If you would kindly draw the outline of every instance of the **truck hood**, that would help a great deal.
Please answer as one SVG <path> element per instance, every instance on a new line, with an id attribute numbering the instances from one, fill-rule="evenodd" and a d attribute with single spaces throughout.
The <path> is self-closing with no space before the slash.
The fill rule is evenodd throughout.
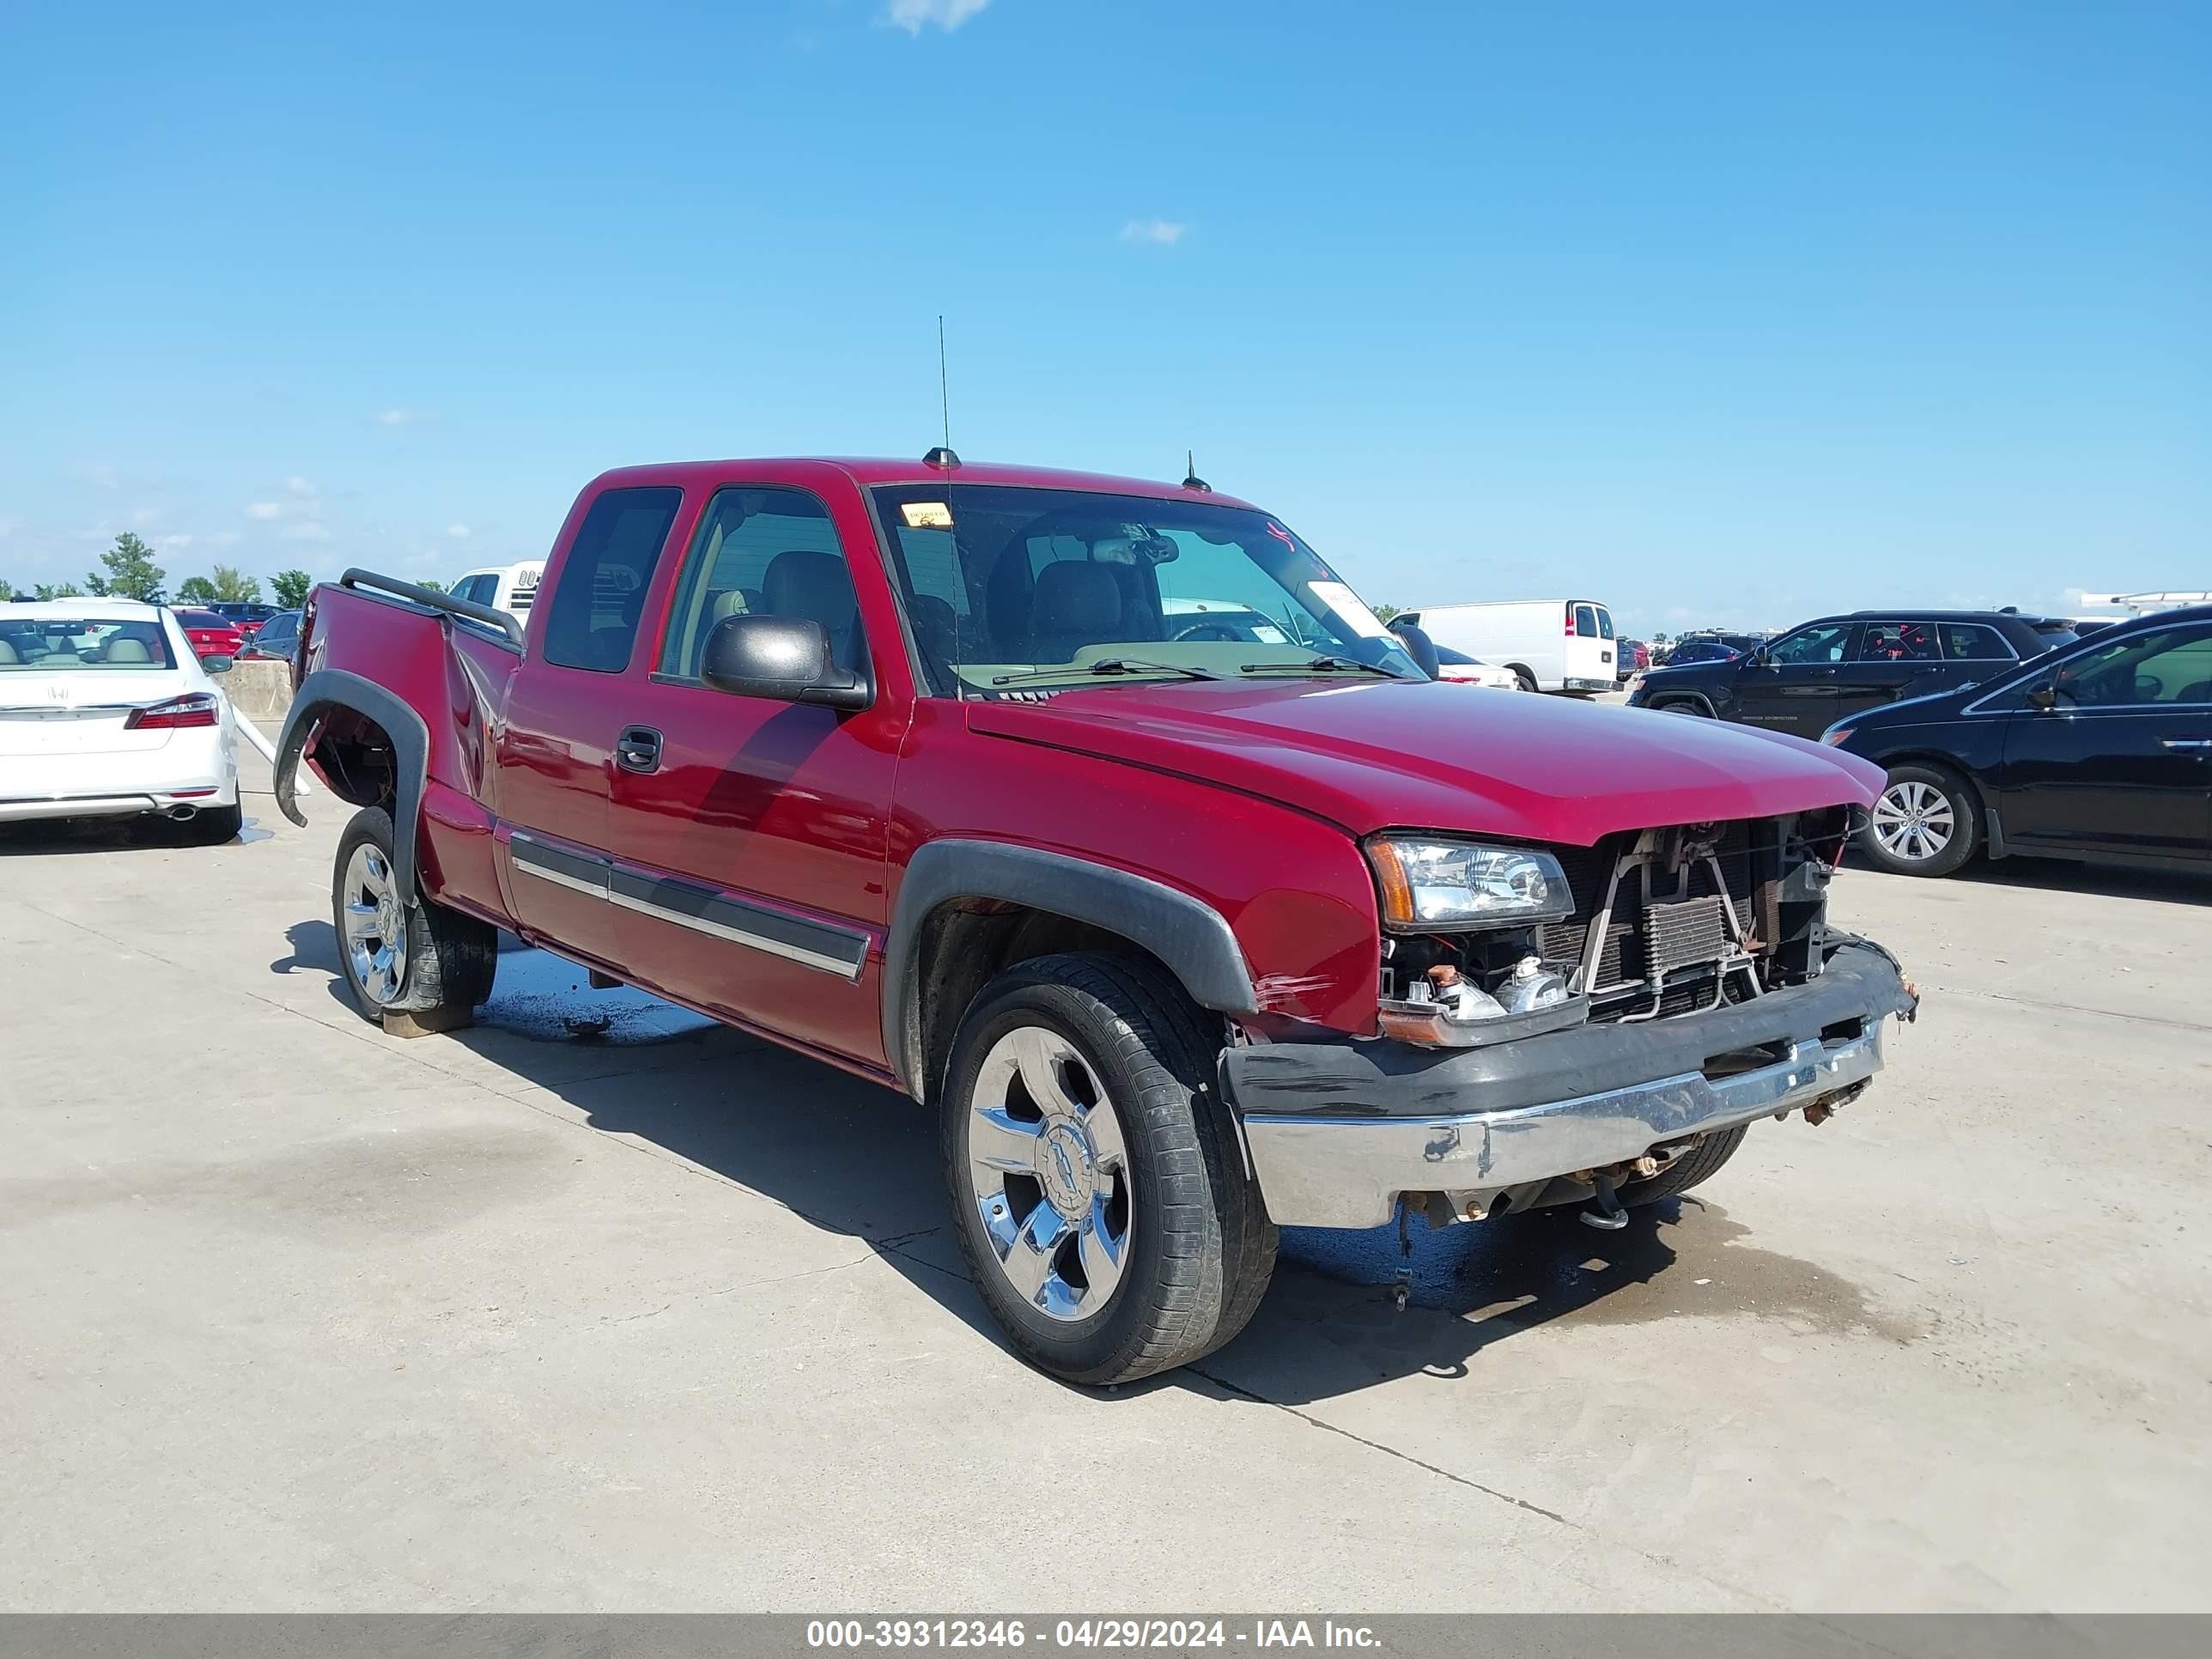
<path id="1" fill-rule="evenodd" d="M 1871 805 L 1885 774 L 1873 763 L 1782 734 L 1706 720 L 1536 696 L 1472 693 L 1465 687 L 1422 682 L 1314 680 L 1133 684 L 1060 693 L 1039 702 L 983 702 L 967 705 L 970 730 L 1188 776 L 1321 816 L 1359 836 L 1389 827 L 1425 828 L 1584 846 L 1617 830 L 1765 817 L 1847 803 Z"/>

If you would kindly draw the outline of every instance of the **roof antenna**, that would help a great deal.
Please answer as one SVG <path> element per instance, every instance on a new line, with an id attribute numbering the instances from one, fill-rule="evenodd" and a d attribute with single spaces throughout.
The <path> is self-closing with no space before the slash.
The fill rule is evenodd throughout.
<path id="1" fill-rule="evenodd" d="M 946 368 L 944 321 L 940 313 L 937 319 L 940 362 L 940 395 L 944 435 L 944 445 L 930 450 L 923 459 L 923 464 L 933 469 L 948 471 L 961 465 L 959 459 L 950 447 L 949 387 Z"/>
<path id="2" fill-rule="evenodd" d="M 1194 452 L 1187 450 L 1187 475 L 1181 486 L 1185 489 L 1212 494 L 1212 486 L 1196 475 L 1194 469 Z"/>

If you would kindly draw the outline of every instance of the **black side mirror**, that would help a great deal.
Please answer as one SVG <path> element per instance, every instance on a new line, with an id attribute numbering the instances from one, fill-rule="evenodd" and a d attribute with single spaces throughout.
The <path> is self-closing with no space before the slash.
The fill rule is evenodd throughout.
<path id="1" fill-rule="evenodd" d="M 827 632 L 819 622 L 811 619 L 740 613 L 720 620 L 709 631 L 703 654 L 701 678 L 712 688 L 735 695 L 853 709 L 866 708 L 872 700 L 872 690 L 862 678 L 833 664 Z"/>
<path id="2" fill-rule="evenodd" d="M 2056 707 L 2057 695 L 2055 685 L 2049 682 L 2040 682 L 2028 688 L 2026 693 L 2026 700 L 2030 706 L 2040 712 L 2049 712 Z"/>
<path id="3" fill-rule="evenodd" d="M 210 675 L 224 674 L 231 671 L 236 659 L 228 655 L 215 654 L 199 659 L 203 671 Z"/>
<path id="4" fill-rule="evenodd" d="M 1395 623 L 1390 626 L 1403 648 L 1427 678 L 1433 681 L 1440 678 L 1440 665 L 1435 643 L 1424 629 L 1413 624 L 1400 625 Z"/>

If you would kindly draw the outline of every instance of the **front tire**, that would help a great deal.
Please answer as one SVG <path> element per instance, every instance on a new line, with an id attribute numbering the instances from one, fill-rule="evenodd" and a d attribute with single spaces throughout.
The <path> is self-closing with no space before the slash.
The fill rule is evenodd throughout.
<path id="1" fill-rule="evenodd" d="M 1231 1340 L 1255 1311 L 1273 1270 L 1277 1239 L 1213 1078 L 1218 1043 L 1175 981 L 1147 964 L 1086 952 L 1023 962 L 988 983 L 960 1024 L 941 1100 L 942 1147 L 961 1252 L 986 1304 L 1020 1356 L 1059 1378 L 1090 1386 L 1126 1382 L 1194 1361 Z"/>
<path id="2" fill-rule="evenodd" d="M 356 1007 L 369 1021 L 381 1024 L 387 1016 L 410 1016 L 416 1030 L 436 1030 L 466 1024 L 473 1009 L 489 997 L 497 969 L 497 931 L 486 923 L 423 898 L 411 904 L 398 892 L 393 870 L 394 830 L 384 810 L 371 806 L 357 812 L 341 837 L 333 862 L 332 920 L 343 975 Z"/>
<path id="3" fill-rule="evenodd" d="M 1887 784 L 1858 839 L 1859 848 L 1875 866 L 1892 873 L 1932 878 L 1948 876 L 1964 866 L 1978 848 L 1983 833 L 1980 805 L 1972 784 L 1946 767 L 1910 763 L 1890 769 Z"/>
<path id="4" fill-rule="evenodd" d="M 1516 677 L 1519 690 L 1528 693 L 1535 693 L 1540 690 L 1538 683 L 1531 672 L 1523 666 L 1513 665 L 1512 671 Z"/>
<path id="5" fill-rule="evenodd" d="M 1623 1206 L 1634 1208 L 1680 1194 L 1710 1179 L 1731 1158 L 1747 1135 L 1748 1125 L 1741 1125 L 1709 1134 L 1693 1148 L 1655 1176 L 1620 1186 L 1617 1194 Z"/>

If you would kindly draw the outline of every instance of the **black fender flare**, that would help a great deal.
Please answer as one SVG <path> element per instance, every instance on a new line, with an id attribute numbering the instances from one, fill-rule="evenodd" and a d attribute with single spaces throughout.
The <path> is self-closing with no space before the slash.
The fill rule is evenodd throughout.
<path id="1" fill-rule="evenodd" d="M 347 708 L 374 721 L 387 735 L 394 749 L 393 858 L 395 879 L 403 899 L 410 903 L 416 899 L 416 852 L 420 813 L 427 777 L 428 732 L 422 716 L 389 690 L 359 675 L 341 670 L 325 669 L 309 673 L 296 690 L 276 745 L 273 787 L 277 805 L 289 821 L 304 827 L 307 821 L 295 799 L 298 765 L 305 746 L 321 718 L 334 709 Z"/>
<path id="2" fill-rule="evenodd" d="M 963 898 L 1003 901 L 1097 926 L 1127 938 L 1164 963 L 1199 1005 L 1221 1012 L 1250 1014 L 1259 1010 L 1252 975 L 1232 930 L 1223 915 L 1197 898 L 1155 880 L 1086 860 L 1010 843 L 951 837 L 927 842 L 912 855 L 900 886 L 884 948 L 881 1018 L 886 1058 L 908 1094 L 924 1099 L 920 951 L 925 922 L 941 905 Z"/>
<path id="3" fill-rule="evenodd" d="M 1672 691 L 1662 691 L 1652 699 L 1650 706 L 1655 712 L 1663 712 L 1667 704 L 1678 702 L 1700 704 L 1706 717 L 1718 720 L 1723 718 L 1712 696 L 1703 690 L 1691 688 Z"/>

